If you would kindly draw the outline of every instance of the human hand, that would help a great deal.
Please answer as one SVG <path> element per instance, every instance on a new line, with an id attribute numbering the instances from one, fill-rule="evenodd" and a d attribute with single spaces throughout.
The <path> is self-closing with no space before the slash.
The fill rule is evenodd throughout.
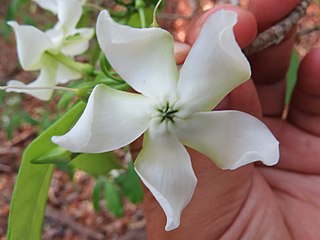
<path id="1" fill-rule="evenodd" d="M 248 165 L 237 170 L 229 171 L 217 169 L 212 162 L 202 155 L 192 149 L 188 149 L 192 159 L 192 164 L 198 179 L 198 183 L 192 200 L 183 212 L 179 229 L 168 232 L 164 232 L 165 216 L 161 208 L 150 193 L 146 193 L 144 205 L 147 221 L 148 239 L 283 239 L 317 239 L 320 234 L 319 204 L 320 190 L 317 183 L 320 183 L 320 148 L 320 126 L 319 122 L 320 106 L 320 83 L 317 79 L 320 75 L 320 49 L 314 50 L 306 56 L 301 64 L 298 83 L 293 95 L 292 101 L 287 120 L 280 120 L 284 105 L 285 78 L 294 42 L 294 31 L 291 31 L 282 43 L 267 49 L 251 57 L 252 73 L 252 79 L 243 84 L 228 95 L 218 107 L 222 109 L 231 109 L 244 111 L 264 120 L 271 129 L 280 142 L 281 159 L 278 165 L 271 168 L 259 165 Z M 243 48 L 249 45 L 256 35 L 256 28 L 261 31 L 270 26 L 288 14 L 299 1 L 295 0 L 277 1 L 252 0 L 249 7 L 252 13 L 229 6 L 228 9 L 232 9 L 238 12 L 239 21 L 235 28 L 235 34 L 239 44 Z M 192 44 L 206 18 L 217 9 L 213 9 L 199 17 L 194 24 L 187 38 L 188 43 Z"/>

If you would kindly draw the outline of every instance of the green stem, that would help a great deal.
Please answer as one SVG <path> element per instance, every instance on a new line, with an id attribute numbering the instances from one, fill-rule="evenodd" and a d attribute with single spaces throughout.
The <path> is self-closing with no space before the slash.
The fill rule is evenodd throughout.
<path id="1" fill-rule="evenodd" d="M 71 58 L 61 53 L 55 55 L 49 52 L 46 52 L 46 54 L 56 61 L 65 65 L 77 71 L 83 75 L 86 76 L 90 76 L 94 75 L 94 69 L 92 65 L 78 62 L 75 61 Z"/>
<path id="2" fill-rule="evenodd" d="M 135 6 L 138 11 L 140 17 L 141 27 L 144 28 L 146 27 L 146 21 L 144 7 L 145 9 L 145 4 L 143 0 L 136 0 L 135 2 Z"/>
<path id="3" fill-rule="evenodd" d="M 0 86 L 0 90 L 14 89 L 19 90 L 59 90 L 66 91 L 70 92 L 74 94 L 78 94 L 78 90 L 76 89 L 64 87 L 59 86 L 49 87 L 44 86 L 42 87 L 37 87 L 19 86 Z"/>
<path id="4" fill-rule="evenodd" d="M 138 12 L 140 17 L 141 27 L 141 28 L 145 28 L 146 27 L 146 23 L 145 14 L 144 8 L 138 8 Z"/>
<path id="5" fill-rule="evenodd" d="M 156 16 L 157 11 L 160 6 L 161 2 L 161 0 L 159 0 L 156 5 L 153 11 L 153 21 L 151 25 L 151 27 L 159 27 L 159 25 L 157 21 Z"/>

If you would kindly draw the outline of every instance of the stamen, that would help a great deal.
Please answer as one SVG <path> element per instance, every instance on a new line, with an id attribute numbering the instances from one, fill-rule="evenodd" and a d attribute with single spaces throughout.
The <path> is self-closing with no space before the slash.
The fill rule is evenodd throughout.
<path id="1" fill-rule="evenodd" d="M 167 102 L 164 109 L 157 109 L 160 114 L 160 119 L 161 117 L 160 121 L 161 123 L 165 121 L 169 121 L 173 123 L 174 123 L 175 112 L 176 113 L 180 110 L 173 110 L 169 103 L 170 102 Z"/>

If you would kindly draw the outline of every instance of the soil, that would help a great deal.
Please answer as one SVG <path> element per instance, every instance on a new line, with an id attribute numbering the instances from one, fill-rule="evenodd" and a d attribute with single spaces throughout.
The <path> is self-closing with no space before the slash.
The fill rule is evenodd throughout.
<path id="1" fill-rule="evenodd" d="M 141 240 L 146 239 L 145 228 L 145 222 L 142 207 L 125 202 L 125 216 L 121 218 L 115 218 L 104 209 L 98 213 L 94 211 L 91 199 L 95 180 L 83 172 L 77 171 L 72 181 L 68 174 L 60 170 L 55 170 L 53 176 L 49 193 L 48 205 L 45 216 L 42 239 L 46 240 L 103 239 Z M 23 123 L 19 127 L 15 128 L 11 140 L 7 136 L 3 125 L 0 131 L 0 240 L 4 240 L 7 227 L 7 220 L 9 212 L 9 205 L 23 150 L 36 136 L 38 131 L 37 127 L 27 123 Z M 0 37 L 0 85 L 5 85 L 9 79 L 17 79 L 28 81 L 33 79 L 35 75 L 22 71 L 19 65 L 15 45 L 15 40 L 12 33 L 8 41 Z M 49 118 L 53 120 L 56 100 L 48 104 L 26 95 L 19 96 L 19 108 L 24 110 L 36 119 L 46 110 L 49 114 Z M 301 35 L 297 40 L 297 47 L 299 54 L 303 57 L 312 47 L 320 47 L 320 31 L 315 31 L 311 33 Z M 298 32 L 320 25 L 320 7 L 314 3 L 309 8 L 306 16 L 298 23 Z M 175 21 L 169 20 L 164 24 L 169 28 L 174 28 L 177 38 L 183 39 L 189 20 L 180 19 Z M 5 96 L 4 100 L 0 102 L 0 122 L 5 121 L 4 117 L 10 107 L 8 102 L 12 97 Z M 175 10 L 181 14 L 188 15 L 192 13 L 187 1 L 180 1 Z M 0 7 L 0 23 L 3 22 L 10 0 L 2 0 Z M 206 7 L 211 6 L 209 1 L 201 3 Z"/>

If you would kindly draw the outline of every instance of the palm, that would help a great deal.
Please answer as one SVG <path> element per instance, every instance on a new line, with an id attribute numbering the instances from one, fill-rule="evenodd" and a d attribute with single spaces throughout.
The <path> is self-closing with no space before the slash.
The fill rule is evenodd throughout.
<path id="1" fill-rule="evenodd" d="M 264 193 L 272 194 L 273 199 L 271 204 L 275 204 L 279 207 L 275 210 L 280 212 L 279 216 L 283 219 L 283 229 L 289 232 L 294 239 L 317 239 L 320 232 L 319 226 L 320 226 L 319 216 L 320 210 L 320 205 L 318 200 L 320 196 L 320 190 L 319 186 L 320 178 L 320 162 L 318 160 L 320 156 L 319 145 L 320 147 L 320 138 L 315 135 L 306 132 L 287 122 L 277 119 L 269 119 L 268 122 L 280 140 L 283 148 L 280 165 L 275 168 L 268 169 L 261 166 L 256 170 L 261 174 L 268 185 L 265 187 L 271 189 L 272 193 L 265 189 Z"/>
<path id="2" fill-rule="evenodd" d="M 270 168 L 257 164 L 253 166 L 246 166 L 234 171 L 223 171 L 216 168 L 209 159 L 193 150 L 189 149 L 194 169 L 198 179 L 198 184 L 192 200 L 182 214 L 180 227 L 176 230 L 169 232 L 164 232 L 165 216 L 160 207 L 151 195 L 147 193 L 144 204 L 148 225 L 148 239 L 227 239 L 318 239 L 320 234 L 320 204 L 318 200 L 320 196 L 320 126 L 319 122 L 320 110 L 320 84 L 319 80 L 320 72 L 320 49 L 314 51 L 305 58 L 300 67 L 298 84 L 293 95 L 291 107 L 286 121 L 280 118 L 283 108 L 283 99 L 285 92 L 284 80 L 294 42 L 294 35 L 292 31 L 282 43 L 258 54 L 251 58 L 254 83 L 250 80 L 232 92 L 222 106 L 222 108 L 234 109 L 247 112 L 258 117 L 265 116 L 264 121 L 273 132 L 280 142 L 281 158 L 278 165 Z M 273 9 L 273 1 L 251 0 L 252 9 L 260 27 L 264 28 L 286 15 L 297 3 L 297 0 L 288 0 L 276 3 L 284 7 Z M 249 31 L 256 28 L 254 16 L 237 9 L 233 9 L 238 12 L 239 22 L 235 29 L 237 39 L 241 47 L 246 47 L 255 36 L 255 31 Z M 193 25 L 195 30 L 189 33 L 188 42 L 192 44 L 199 30 L 199 25 L 203 24 L 205 16 Z M 231 147 L 226 144 L 226 151 Z M 268 7 L 275 10 L 266 11 Z"/>

